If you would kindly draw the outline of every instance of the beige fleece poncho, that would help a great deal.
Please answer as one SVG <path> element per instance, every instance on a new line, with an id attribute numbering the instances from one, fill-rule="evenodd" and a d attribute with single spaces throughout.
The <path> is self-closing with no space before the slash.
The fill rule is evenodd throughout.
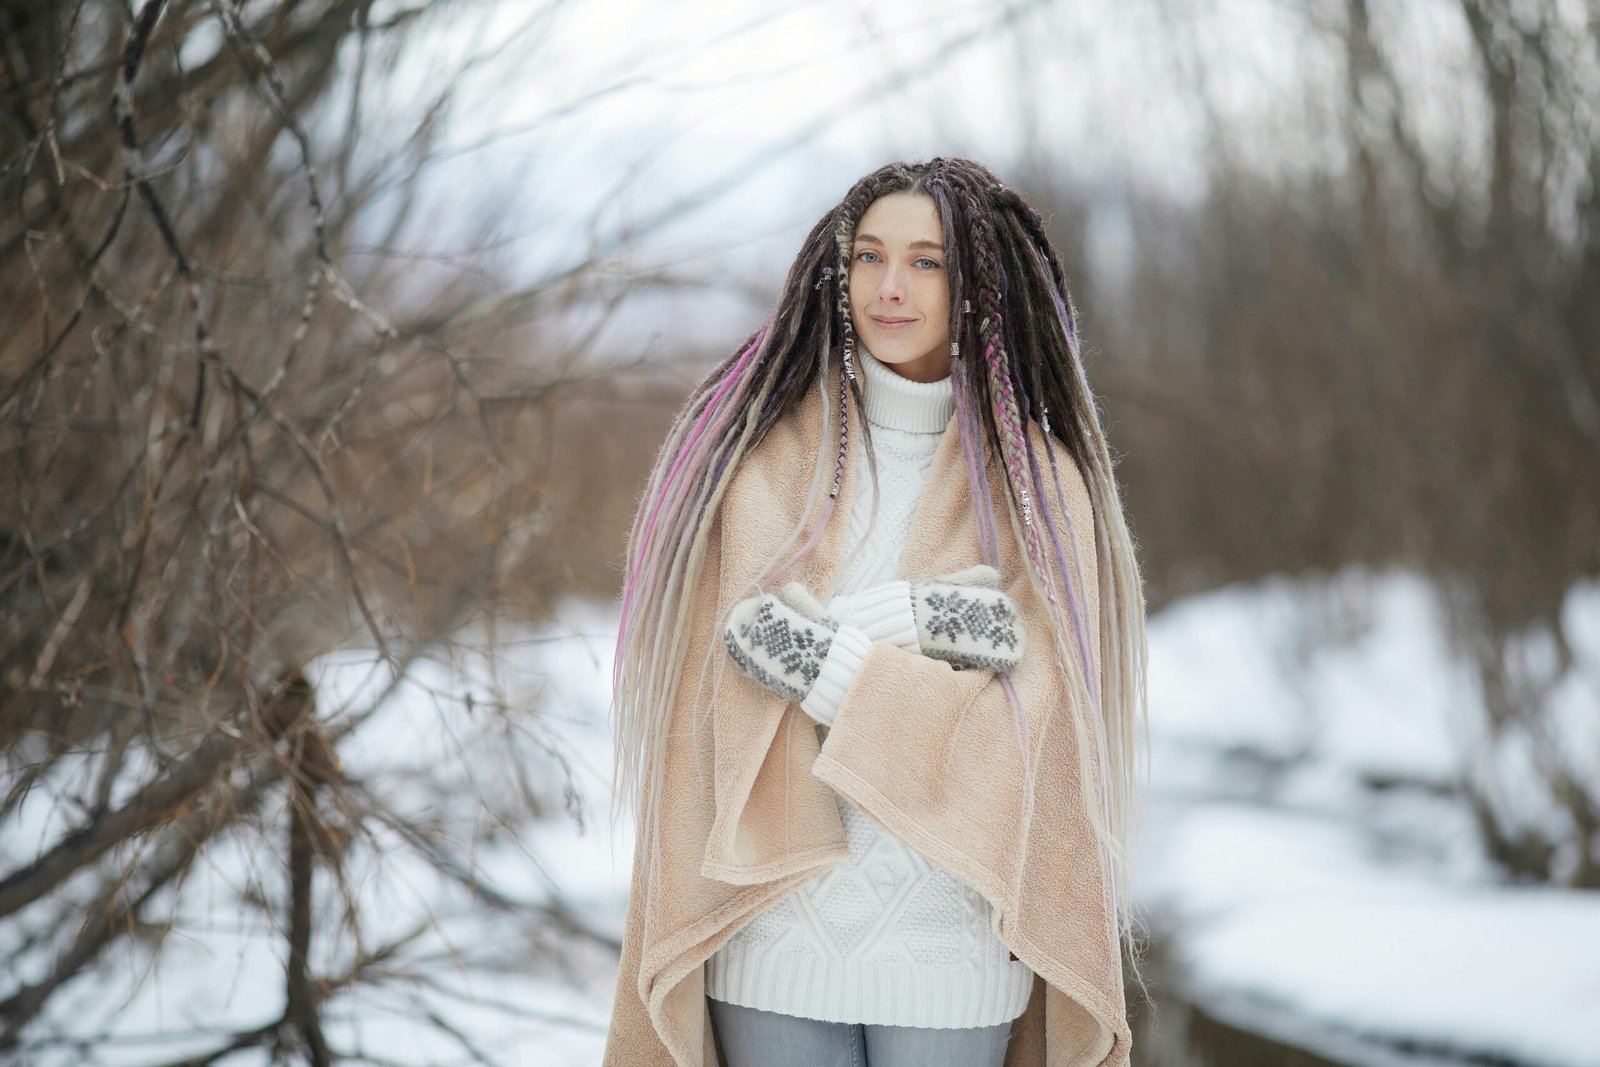
<path id="1" fill-rule="evenodd" d="M 704 993 L 703 964 L 741 925 L 799 885 L 848 858 L 834 790 L 899 838 L 973 887 L 991 903 L 997 936 L 1036 973 L 1033 997 L 1013 1031 L 1005 1067 L 1080 1067 L 1128 1064 L 1130 1044 L 1110 883 L 1080 799 L 1079 775 L 1099 775 L 1065 715 L 1092 715 L 1082 692 L 1070 692 L 1049 648 L 1046 606 L 1028 579 L 1003 503 L 1004 486 L 998 461 L 987 456 L 1001 529 L 999 569 L 1029 631 L 1028 650 L 1011 676 L 1030 719 L 1038 787 L 1028 797 L 1008 700 L 993 673 L 966 670 L 875 641 L 824 742 L 803 712 L 728 665 L 721 638 L 722 619 L 796 527 L 817 462 L 824 427 L 822 398 L 816 388 L 744 460 L 727 490 L 710 536 L 669 733 L 658 840 L 639 837 L 605 1067 L 718 1067 L 720 1061 Z M 915 581 L 954 572 L 981 560 L 960 434 L 952 422 L 936 450 L 897 576 Z M 1098 602 L 1091 503 L 1081 473 L 1064 448 L 1030 424 L 1035 451 L 1054 447 L 1087 577 L 1083 611 L 1096 628 L 1088 643 L 1098 672 Z M 850 509 L 837 507 L 816 549 L 792 574 L 825 600 L 837 573 Z M 840 491 L 846 501 L 852 478 L 867 475 L 850 467 Z M 1064 512 L 1047 477 L 1048 506 Z M 648 848 L 653 866 L 646 880 L 640 864 Z M 862 432 L 852 406 L 849 433 Z"/>

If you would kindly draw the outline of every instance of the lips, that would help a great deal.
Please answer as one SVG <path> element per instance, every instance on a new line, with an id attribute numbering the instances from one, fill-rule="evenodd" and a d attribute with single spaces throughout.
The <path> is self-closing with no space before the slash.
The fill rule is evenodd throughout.
<path id="1" fill-rule="evenodd" d="M 869 316 L 875 324 L 881 327 L 891 329 L 907 325 L 915 321 L 914 319 L 893 317 L 894 318 L 886 318 L 873 315 Z"/>

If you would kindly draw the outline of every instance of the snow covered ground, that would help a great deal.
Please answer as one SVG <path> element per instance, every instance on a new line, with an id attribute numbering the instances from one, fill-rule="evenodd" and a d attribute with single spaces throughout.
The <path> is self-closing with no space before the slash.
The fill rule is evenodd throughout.
<path id="1" fill-rule="evenodd" d="M 1347 571 L 1319 581 L 1274 580 L 1188 599 L 1151 618 L 1151 773 L 1137 871 L 1142 906 L 1182 970 L 1182 996 L 1217 1016 L 1320 1042 L 1330 1059 L 1353 1055 L 1340 1035 L 1456 1057 L 1494 1057 L 1531 1067 L 1594 1067 L 1600 1063 L 1600 895 L 1503 885 L 1485 862 L 1468 812 L 1446 790 L 1470 744 L 1478 697 L 1475 675 L 1451 655 L 1426 587 L 1411 576 Z M 1600 783 L 1600 585 L 1572 591 L 1565 620 L 1580 667 L 1554 698 L 1572 750 L 1594 754 L 1589 768 Z M 539 847 L 561 854 L 582 893 L 623 906 L 630 841 L 617 841 L 615 867 L 603 842 L 549 828 Z M 559 683 L 575 694 L 609 679 L 609 649 L 591 646 L 602 673 L 588 676 L 580 658 L 565 659 Z M 603 608 L 590 606 L 579 615 L 587 632 L 604 628 Z M 609 758 L 599 731 L 583 735 L 596 762 Z M 598 1039 L 585 1059 L 577 1046 L 571 1064 L 598 1063 Z"/>
<path id="2" fill-rule="evenodd" d="M 1191 598 L 1151 619 L 1152 765 L 1137 871 L 1140 899 L 1178 968 L 1179 996 L 1222 1018 L 1267 1030 L 1301 1021 L 1313 1032 L 1540 1067 L 1600 1065 L 1600 896 L 1502 885 L 1482 859 L 1469 816 L 1447 791 L 1476 718 L 1474 677 L 1449 655 L 1423 585 L 1408 576 L 1344 572 L 1321 582 L 1272 581 Z M 389 788 L 399 808 L 470 855 L 470 874 L 509 902 L 491 909 L 390 837 L 356 853 L 348 876 L 365 911 L 364 944 L 413 935 L 392 962 L 393 980 L 336 1002 L 329 1039 L 399 1064 L 470 1063 L 465 1043 L 435 1024 L 441 1020 L 490 1058 L 560 1067 L 599 1064 L 616 974 L 604 951 L 580 953 L 570 973 L 552 967 L 524 907 L 559 893 L 591 928 L 621 937 L 633 834 L 626 818 L 610 830 L 608 693 L 615 619 L 611 604 L 568 603 L 557 628 L 515 631 L 498 661 L 468 657 L 422 665 L 397 688 L 363 656 L 330 657 L 314 676 L 327 709 L 380 707 L 345 751 L 346 771 Z M 69 989 L 49 1021 L 64 1032 L 117 1034 L 97 1062 L 148 1063 L 215 1046 L 218 1032 L 262 1024 L 281 1010 L 282 932 L 238 900 L 244 892 L 281 896 L 282 872 L 262 869 L 260 842 L 231 840 L 174 892 L 182 921 L 157 966 L 144 946 L 123 950 L 123 963 Z M 1600 586 L 1573 591 L 1566 620 L 1580 668 L 1555 698 L 1569 751 L 1600 757 Z M 30 812 L 4 835 L 7 866 L 63 828 L 54 809 Z M 27 916 L 0 934 L 12 981 L 27 981 L 43 967 Z M 539 709 L 508 721 L 465 702 L 469 692 Z M 352 951 L 350 938 L 329 939 L 315 966 L 335 971 Z M 546 820 L 518 818 L 528 794 L 547 800 Z M 442 977 L 426 987 L 405 979 L 414 967 Z M 267 1062 L 256 1053 L 227 1058 L 228 1065 Z M 29 1062 L 87 1062 L 68 1053 Z"/>
<path id="3" fill-rule="evenodd" d="M 610 775 L 606 695 L 614 620 L 587 638 L 571 619 L 548 631 L 501 627 L 501 657 L 480 656 L 481 635 L 462 633 L 453 652 L 417 662 L 400 683 L 368 653 L 331 656 L 309 669 L 323 717 L 334 723 L 366 717 L 339 751 L 357 803 L 374 794 L 408 825 L 368 822 L 344 856 L 342 888 L 321 866 L 311 969 L 316 975 L 342 975 L 363 955 L 364 982 L 331 998 L 323 1028 L 332 1048 L 379 1063 L 436 1067 L 460 1063 L 597 1063 L 609 1015 L 615 959 L 602 947 L 560 945 L 533 913 L 558 888 L 570 895 L 577 920 L 619 937 L 629 866 L 629 830 L 613 877 L 601 804 Z M 251 830 L 214 841 L 182 882 L 157 893 L 146 920 L 172 920 L 159 938 L 154 926 L 113 946 L 100 966 L 64 987 L 23 1035 L 16 1062 L 33 1067 L 158 1064 L 210 1053 L 282 1016 L 287 872 L 282 857 L 286 818 L 279 802 Z M 137 841 L 0 926 L 0 1000 L 43 978 L 74 937 L 100 867 L 115 868 L 147 845 Z M 87 775 L 87 761 L 66 759 L 0 832 L 0 871 L 22 866 L 78 823 L 82 811 L 57 799 Z M 268 1052 L 252 1046 L 216 1060 L 228 1067 L 271 1063 Z M 545 807 L 546 820 L 529 819 L 530 800 Z M 519 710 L 503 715 L 485 706 L 493 700 Z M 568 791 L 562 761 L 570 763 L 577 786 Z"/>
<path id="4" fill-rule="evenodd" d="M 1485 863 L 1465 806 L 1443 791 L 1462 760 L 1480 701 L 1474 677 L 1447 651 L 1425 587 L 1407 576 L 1349 572 L 1318 586 L 1278 581 L 1189 599 L 1151 622 L 1152 783 L 1139 862 L 1141 894 L 1156 930 L 1170 935 L 1187 997 L 1223 1019 L 1301 1019 L 1330 1034 L 1381 1039 L 1427 1053 L 1561 1067 L 1600 1065 L 1600 895 L 1501 884 Z M 1600 756 L 1600 588 L 1572 591 L 1565 612 L 1578 666 L 1553 697 L 1569 751 L 1593 773 Z"/>

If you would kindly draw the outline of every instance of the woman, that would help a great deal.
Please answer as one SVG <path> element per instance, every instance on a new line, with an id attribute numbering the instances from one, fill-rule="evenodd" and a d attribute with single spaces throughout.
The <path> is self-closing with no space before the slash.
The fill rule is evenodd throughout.
<path id="1" fill-rule="evenodd" d="M 941 157 L 923 164 L 891 164 L 861 179 L 808 235 L 773 315 L 694 392 L 662 447 L 630 539 L 615 676 L 618 789 L 637 806 L 634 872 L 606 1065 L 872 1064 L 1125 1065 L 1129 1051 L 1119 948 L 1131 935 L 1123 848 L 1135 801 L 1134 760 L 1143 725 L 1145 644 L 1142 587 L 1093 396 L 1083 375 L 1066 277 L 1034 211 L 978 163 Z"/>

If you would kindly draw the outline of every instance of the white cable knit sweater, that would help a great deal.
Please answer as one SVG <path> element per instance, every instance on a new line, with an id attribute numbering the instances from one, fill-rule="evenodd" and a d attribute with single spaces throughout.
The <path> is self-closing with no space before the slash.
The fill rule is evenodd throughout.
<path id="1" fill-rule="evenodd" d="M 1035 975 L 993 935 L 990 905 L 980 895 L 888 833 L 848 801 L 836 796 L 850 852 L 848 861 L 806 883 L 750 921 L 706 961 L 706 994 L 714 999 L 792 1015 L 842 1022 L 941 1028 L 987 1026 L 1015 1019 L 1026 1009 Z M 950 422 L 954 404 L 951 382 L 917 383 L 904 378 L 858 346 L 867 419 L 871 422 L 881 493 L 877 522 L 861 552 L 843 573 L 833 607 L 847 605 L 853 625 L 841 625 L 815 686 L 801 706 L 825 732 L 873 637 L 916 648 L 908 582 L 894 580 L 917 500 L 942 433 L 957 432 Z M 862 543 L 872 511 L 871 481 L 862 465 L 851 507 L 848 550 Z M 859 439 L 851 462 L 865 462 Z"/>

